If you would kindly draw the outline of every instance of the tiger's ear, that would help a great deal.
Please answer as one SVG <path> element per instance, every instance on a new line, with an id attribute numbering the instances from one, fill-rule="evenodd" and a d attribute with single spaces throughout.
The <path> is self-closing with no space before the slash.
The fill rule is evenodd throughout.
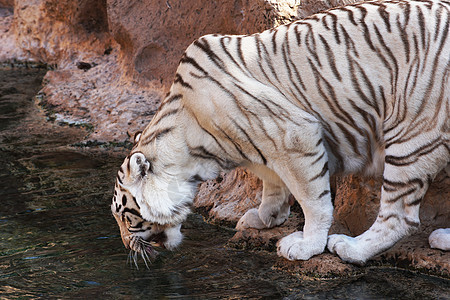
<path id="1" fill-rule="evenodd" d="M 133 140 L 134 144 L 137 144 L 139 141 L 142 135 L 142 131 L 139 131 L 135 133 L 134 136 Z"/>
<path id="2" fill-rule="evenodd" d="M 147 175 L 149 170 L 150 170 L 150 163 L 146 158 L 143 153 L 139 152 L 135 152 L 130 156 L 129 161 L 129 169 L 130 173 L 133 178 L 138 178 L 143 177 Z"/>

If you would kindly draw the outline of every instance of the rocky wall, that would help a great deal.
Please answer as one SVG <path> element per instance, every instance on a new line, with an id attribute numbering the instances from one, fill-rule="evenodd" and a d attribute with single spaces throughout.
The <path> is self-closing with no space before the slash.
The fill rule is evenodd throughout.
<path id="1" fill-rule="evenodd" d="M 121 50 L 120 60 L 124 71 L 127 76 L 145 84 L 149 81 L 159 87 L 169 88 L 180 58 L 187 46 L 200 36 L 211 33 L 234 34 L 247 34 L 261 31 L 273 27 L 275 23 L 280 21 L 276 18 L 280 13 L 274 10 L 270 2 L 262 0 L 208 1 L 201 0 L 181 1 L 150 1 L 134 2 L 116 0 L 108 1 L 108 15 L 111 32 L 115 40 L 120 44 Z M 291 1 L 293 7 L 296 1 Z"/>

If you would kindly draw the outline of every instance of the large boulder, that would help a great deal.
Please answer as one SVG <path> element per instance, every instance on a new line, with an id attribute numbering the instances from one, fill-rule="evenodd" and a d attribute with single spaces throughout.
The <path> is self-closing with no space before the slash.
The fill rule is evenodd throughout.
<path id="1" fill-rule="evenodd" d="M 104 0 L 85 0 L 69 1 L 47 0 L 16 0 L 14 6 L 14 24 L 13 28 L 18 46 L 24 51 L 28 53 L 36 60 L 56 65 L 72 59 L 77 55 L 82 57 L 93 53 L 103 53 L 108 46 L 109 34 L 106 13 L 106 6 Z"/>

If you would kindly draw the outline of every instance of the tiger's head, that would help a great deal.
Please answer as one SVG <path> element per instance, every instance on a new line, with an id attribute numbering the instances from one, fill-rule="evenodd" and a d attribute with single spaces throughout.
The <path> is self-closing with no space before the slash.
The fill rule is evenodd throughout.
<path id="1" fill-rule="evenodd" d="M 147 221 L 143 218 L 140 212 L 140 207 L 135 198 L 130 192 L 120 184 L 119 179 L 117 179 L 114 194 L 112 201 L 111 208 L 112 213 L 116 221 L 119 226 L 122 240 L 125 247 L 137 253 L 145 253 L 153 257 L 156 255 L 155 246 L 165 248 L 171 250 L 175 248 L 181 243 L 182 235 L 180 231 L 181 225 L 170 226 L 170 224 L 162 225 Z"/>
<path id="2" fill-rule="evenodd" d="M 135 199 L 128 190 L 116 183 L 114 195 L 112 200 L 111 209 L 113 215 L 116 221 L 119 226 L 122 240 L 126 248 L 138 253 L 145 253 L 153 257 L 157 254 L 153 247 L 156 246 L 165 247 L 164 243 L 167 241 L 167 235 L 165 232 L 166 227 L 153 223 L 147 221 L 143 219 L 140 212 L 140 208 Z"/>
<path id="3" fill-rule="evenodd" d="M 123 242 L 125 247 L 139 253 L 156 254 L 152 246 L 161 246 L 170 250 L 175 248 L 182 242 L 181 224 L 187 217 L 191 210 L 192 202 L 197 190 L 197 185 L 202 179 L 191 175 L 187 172 L 177 172 L 180 168 L 157 157 L 155 151 L 150 151 L 138 143 L 140 135 L 135 136 L 135 146 L 131 152 L 125 159 L 117 174 L 114 194 L 111 207 L 112 212 L 119 226 Z M 182 168 L 186 169 L 193 170 L 193 168 Z M 164 154 L 159 157 L 166 157 Z"/>

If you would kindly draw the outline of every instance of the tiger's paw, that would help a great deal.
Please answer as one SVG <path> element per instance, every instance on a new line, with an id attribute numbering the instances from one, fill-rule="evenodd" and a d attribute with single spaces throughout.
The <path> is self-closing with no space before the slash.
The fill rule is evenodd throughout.
<path id="1" fill-rule="evenodd" d="M 450 251 L 450 228 L 443 228 L 435 230 L 430 234 L 429 239 L 429 243 L 431 248 L 434 248 L 446 251 Z"/>
<path id="2" fill-rule="evenodd" d="M 324 249 L 323 243 L 315 242 L 310 239 L 305 239 L 303 236 L 303 232 L 299 231 L 291 234 L 281 239 L 277 244 L 277 254 L 284 257 L 289 260 L 307 260 L 313 256 L 322 253 Z"/>
<path id="3" fill-rule="evenodd" d="M 281 225 L 282 224 L 288 219 L 290 212 L 290 206 L 286 204 L 281 207 L 272 206 L 270 205 L 266 205 L 262 204 L 258 209 L 258 214 L 260 219 L 265 226 L 266 228 L 270 228 Z"/>
<path id="4" fill-rule="evenodd" d="M 333 234 L 328 237 L 327 247 L 330 252 L 336 254 L 344 261 L 355 264 L 360 266 L 364 265 L 369 258 L 363 254 L 358 244 L 358 240 L 354 238 L 341 234 Z"/>
<path id="5" fill-rule="evenodd" d="M 257 208 L 253 208 L 253 209 L 248 210 L 240 219 L 237 224 L 236 227 L 237 230 L 244 230 L 249 228 L 262 229 L 266 228 L 266 226 L 261 220 L 258 213 L 258 209 Z"/>

